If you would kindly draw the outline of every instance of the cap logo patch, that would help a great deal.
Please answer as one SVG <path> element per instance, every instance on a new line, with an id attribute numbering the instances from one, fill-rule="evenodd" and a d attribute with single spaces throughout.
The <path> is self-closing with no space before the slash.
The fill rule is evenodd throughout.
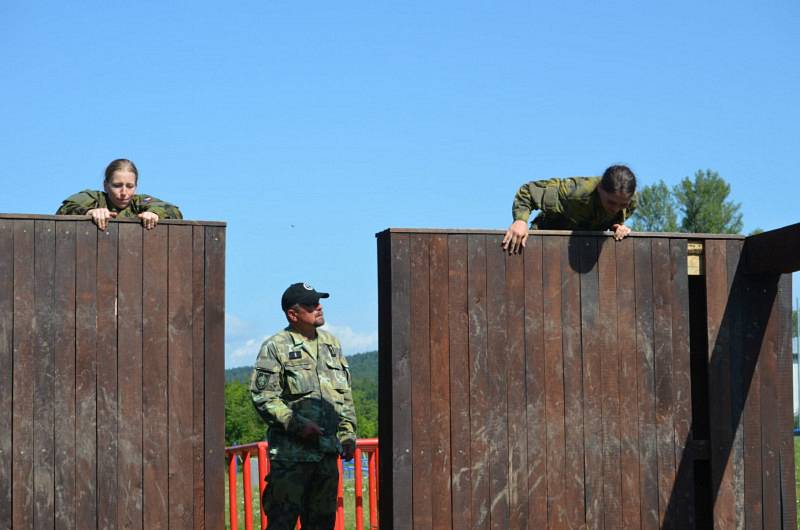
<path id="1" fill-rule="evenodd" d="M 308 291 L 314 290 L 313 287 L 306 283 L 303 283 L 303 287 L 307 290 L 310 290 Z"/>

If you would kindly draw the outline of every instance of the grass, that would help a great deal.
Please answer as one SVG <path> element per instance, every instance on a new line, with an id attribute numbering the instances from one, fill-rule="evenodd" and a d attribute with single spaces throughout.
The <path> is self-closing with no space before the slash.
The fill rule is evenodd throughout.
<path id="1" fill-rule="evenodd" d="M 355 530 L 355 488 L 353 479 L 345 479 L 344 484 L 344 496 L 345 530 Z M 253 523 L 253 530 L 260 529 L 260 503 L 258 487 L 254 485 L 252 489 Z M 239 507 L 238 512 L 238 528 L 244 530 L 244 521 L 243 488 L 240 474 L 237 481 L 237 499 Z M 369 530 L 369 502 L 367 481 L 365 476 L 362 493 L 363 497 L 364 529 Z M 226 475 L 225 482 L 225 517 L 226 529 L 230 529 L 229 513 L 229 489 Z"/>

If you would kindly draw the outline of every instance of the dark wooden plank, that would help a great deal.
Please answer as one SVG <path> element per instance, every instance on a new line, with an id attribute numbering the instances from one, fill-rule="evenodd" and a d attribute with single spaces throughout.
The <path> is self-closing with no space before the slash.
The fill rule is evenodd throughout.
<path id="1" fill-rule="evenodd" d="M 390 503 L 391 509 L 387 515 L 391 527 L 401 529 L 412 529 L 412 488 L 411 435 L 412 429 L 411 406 L 411 370 L 409 353 L 410 347 L 410 318 L 411 314 L 410 299 L 411 282 L 410 273 L 410 241 L 406 234 L 391 237 L 390 250 L 390 281 L 391 327 L 390 358 L 382 362 L 388 361 L 391 367 L 390 380 L 382 383 L 388 383 L 391 390 L 392 420 L 391 428 L 387 434 L 391 437 L 390 454 L 382 456 L 381 461 L 390 466 L 391 472 L 381 474 L 385 479 L 391 481 L 390 491 L 381 490 L 380 503 Z M 382 513 L 386 513 L 386 504 L 381 504 Z M 391 493 L 391 499 L 386 498 Z"/>
<path id="2" fill-rule="evenodd" d="M 119 501 L 118 492 L 118 399 L 117 302 L 119 235 L 120 224 L 111 222 L 106 231 L 97 232 L 97 280 L 96 284 L 97 304 L 96 332 L 97 336 L 97 442 L 98 446 L 97 463 L 97 519 L 99 528 L 112 528 L 116 526 Z"/>
<path id="3" fill-rule="evenodd" d="M 431 376 L 430 372 L 429 265 L 429 234 L 410 236 L 410 267 L 411 275 L 410 298 L 411 307 L 410 324 L 411 400 L 412 435 L 411 446 L 412 473 L 414 478 L 412 486 L 412 515 L 414 528 L 432 528 L 431 479 L 431 446 L 429 429 L 430 423 Z"/>
<path id="4" fill-rule="evenodd" d="M 673 490 L 676 472 L 675 465 L 674 412 L 673 377 L 672 296 L 669 239 L 652 240 L 653 305 L 654 357 L 655 366 L 656 429 L 658 468 L 659 528 L 668 528 L 667 510 Z"/>
<path id="5" fill-rule="evenodd" d="M 20 529 L 33 528 L 34 522 L 33 504 L 34 500 L 33 459 L 34 428 L 32 420 L 34 412 L 35 345 L 33 321 L 34 317 L 34 221 L 19 221 L 14 224 L 13 249 L 14 263 L 13 354 L 13 422 L 12 444 L 14 457 L 12 475 L 13 528 Z"/>
<path id="6" fill-rule="evenodd" d="M 34 526 L 38 528 L 53 528 L 55 524 L 55 478 L 54 401 L 56 397 L 54 385 L 55 376 L 54 357 L 54 318 L 55 248 L 55 222 L 41 220 L 35 222 L 34 279 L 34 351 L 34 393 L 35 397 L 33 414 L 34 518 Z"/>
<path id="7" fill-rule="evenodd" d="M 55 529 L 66 530 L 76 527 L 75 484 L 75 415 L 75 370 L 76 364 L 75 335 L 76 263 L 76 222 L 60 222 L 55 225 L 56 232 L 54 294 L 54 351 L 55 373 L 54 387 L 58 390 L 58 396 L 54 404 L 54 438 L 56 441 L 55 466 Z"/>
<path id="8" fill-rule="evenodd" d="M 735 521 L 735 528 L 744 528 L 745 522 L 744 485 L 743 428 L 742 415 L 746 393 L 745 385 L 742 312 L 742 280 L 744 276 L 740 269 L 742 241 L 728 240 L 726 244 L 726 269 L 729 294 L 724 319 L 729 332 L 731 405 L 731 419 L 732 437 L 728 460 L 732 469 L 732 487 Z"/>
<path id="9" fill-rule="evenodd" d="M 489 380 L 488 376 L 489 362 L 487 355 L 487 289 L 486 240 L 484 235 L 469 235 L 468 240 L 468 291 L 470 390 L 470 439 L 472 502 L 472 529 L 487 529 L 490 525 L 490 467 L 489 455 L 490 445 L 488 424 L 490 420 L 489 415 Z"/>
<path id="10" fill-rule="evenodd" d="M 640 484 L 641 520 L 642 529 L 659 528 L 658 469 L 657 437 L 655 415 L 655 367 L 653 341 L 653 291 L 651 241 L 643 239 L 634 240 L 635 266 L 636 321 L 636 333 L 638 397 Z"/>
<path id="11" fill-rule="evenodd" d="M 393 521 L 394 514 L 393 501 L 393 437 L 394 404 L 393 399 L 394 392 L 392 374 L 393 370 L 392 339 L 392 284 L 391 235 L 389 230 L 376 234 L 377 250 L 378 302 L 378 383 L 379 387 L 378 408 L 379 452 L 385 458 L 378 458 L 378 474 L 380 478 L 378 482 L 378 510 L 385 524 L 392 524 L 385 521 Z"/>
<path id="12" fill-rule="evenodd" d="M 709 414 L 712 419 L 710 432 L 711 452 L 712 492 L 716 494 L 714 506 L 714 527 L 722 529 L 735 528 L 735 502 L 733 490 L 733 466 L 729 459 L 733 436 L 731 428 L 731 387 L 729 330 L 724 318 L 725 310 L 728 300 L 729 285 L 727 271 L 726 246 L 724 241 L 710 240 L 705 242 L 705 249 L 709 366 L 709 396 L 713 396 L 709 404 Z"/>
<path id="13" fill-rule="evenodd" d="M 746 308 L 744 323 L 744 370 L 751 376 L 743 413 L 744 439 L 743 455 L 745 472 L 744 481 L 744 501 L 746 506 L 745 523 L 748 530 L 761 530 L 763 525 L 762 472 L 761 393 L 761 364 L 759 360 L 759 354 L 769 313 L 769 303 L 765 303 L 760 284 L 764 281 L 764 277 L 749 277 L 744 282 L 743 303 Z"/>
<path id="14" fill-rule="evenodd" d="M 617 336 L 618 319 L 617 310 L 616 244 L 607 239 L 599 240 L 600 245 L 598 264 L 598 281 L 599 287 L 598 298 L 599 316 L 598 314 L 602 384 L 603 463 L 602 469 L 603 479 L 603 497 L 602 510 L 604 527 L 610 529 L 622 528 L 622 514 L 620 446 L 620 392 L 619 388 L 620 364 Z"/>
<path id="15" fill-rule="evenodd" d="M 602 501 L 603 497 L 603 428 L 602 405 L 602 342 L 600 324 L 598 262 L 597 238 L 575 238 L 574 243 L 579 258 L 580 284 L 580 305 L 578 309 L 580 322 L 577 328 L 582 333 L 580 338 L 583 360 L 582 380 L 583 384 L 583 419 L 584 461 L 585 465 L 584 478 L 586 527 L 596 529 L 603 527 Z M 567 353 L 565 348 L 565 379 L 568 372 Z M 568 433 L 576 428 L 567 422 Z M 564 392 L 569 396 L 570 388 Z M 572 391 L 577 393 L 577 388 Z"/>
<path id="16" fill-rule="evenodd" d="M 97 388 L 96 384 L 97 374 L 96 349 L 97 345 L 97 285 L 98 229 L 90 222 L 82 222 L 77 224 L 76 255 L 76 336 L 75 387 L 76 419 L 75 444 L 76 478 L 75 495 L 77 528 L 95 528 L 98 522 L 97 503 Z"/>
<path id="17" fill-rule="evenodd" d="M 779 461 L 779 427 L 777 410 L 778 404 L 778 393 L 777 389 L 778 379 L 778 354 L 776 342 L 779 331 L 777 293 L 777 277 L 773 277 L 764 283 L 762 290 L 763 303 L 769 306 L 768 319 L 759 355 L 759 361 L 761 373 L 761 396 L 762 472 L 763 517 L 764 529 L 781 528 L 780 468 Z"/>
<path id="18" fill-rule="evenodd" d="M 143 414 L 143 528 L 164 528 L 168 526 L 168 476 L 170 459 L 168 434 L 171 426 L 168 416 L 169 403 L 167 394 L 168 354 L 168 305 L 173 292 L 168 289 L 170 255 L 179 264 L 190 255 L 177 253 L 188 249 L 170 249 L 168 245 L 170 229 L 183 228 L 159 225 L 154 229 L 143 231 L 142 251 L 145 257 L 143 261 L 142 296 L 143 307 L 142 334 L 142 361 L 147 370 L 143 380 L 142 402 Z M 184 468 L 183 474 L 190 475 Z"/>
<path id="19" fill-rule="evenodd" d="M 565 498 L 565 439 L 564 364 L 562 352 L 562 295 L 561 288 L 562 274 L 561 241 L 555 238 L 543 238 L 543 331 L 545 372 L 544 376 L 547 440 L 546 448 L 547 452 L 546 465 L 548 512 L 548 528 L 559 529 L 568 527 L 568 515 L 567 510 L 570 499 Z"/>
<path id="20" fill-rule="evenodd" d="M 168 359 L 169 447 L 169 528 L 192 528 L 194 514 L 192 496 L 193 492 L 192 475 L 186 466 L 192 462 L 193 454 L 192 436 L 193 432 L 192 377 L 193 369 L 192 354 L 193 338 L 192 329 L 193 311 L 192 298 L 192 257 L 193 248 L 192 227 L 176 226 L 169 228 L 168 304 Z"/>
<path id="21" fill-rule="evenodd" d="M 634 240 L 627 238 L 615 244 L 616 262 L 617 290 L 618 347 L 620 367 L 619 383 L 620 393 L 620 414 L 623 419 L 620 426 L 620 447 L 621 497 L 622 529 L 637 529 L 641 527 L 640 497 L 641 493 L 639 470 L 638 385 L 638 360 L 636 346 L 636 334 Z"/>
<path id="22" fill-rule="evenodd" d="M 225 463 L 224 455 L 224 349 L 225 273 L 225 229 L 220 227 L 206 227 L 205 232 L 205 319 L 204 323 L 205 335 L 205 379 L 204 383 L 205 401 L 205 474 L 209 477 L 217 477 L 224 476 Z M 205 527 L 213 529 L 222 528 L 224 524 L 224 482 L 220 480 L 205 480 Z"/>
<path id="23" fill-rule="evenodd" d="M 687 259 L 687 239 L 672 239 L 670 243 L 670 262 L 672 278 L 671 284 L 673 376 L 673 402 L 676 474 L 675 485 L 670 501 L 670 527 L 675 528 L 695 528 L 694 505 L 694 460 L 687 448 L 691 440 L 692 408 L 690 351 L 689 344 L 689 302 Z"/>
<path id="24" fill-rule="evenodd" d="M 14 303 L 13 274 L 14 257 L 13 240 L 14 222 L 9 220 L 0 220 L 0 425 L 11 426 L 13 413 L 13 309 Z M 3 428 L 0 432 L 0 528 L 12 528 L 12 487 L 13 479 L 12 428 Z"/>
<path id="25" fill-rule="evenodd" d="M 508 424 L 509 420 L 507 394 L 508 372 L 506 270 L 506 255 L 501 249 L 502 238 L 498 236 L 487 236 L 486 241 L 487 248 L 486 263 L 487 336 L 488 383 L 489 443 L 491 519 L 490 528 L 501 530 L 509 528 L 509 502 L 508 495 L 509 469 Z"/>
<path id="26" fill-rule="evenodd" d="M 506 390 L 508 406 L 508 455 L 509 467 L 508 488 L 509 510 L 509 528 L 526 528 L 528 516 L 527 450 L 526 391 L 525 320 L 525 297 L 524 256 L 506 256 L 507 326 L 507 386 Z"/>
<path id="27" fill-rule="evenodd" d="M 471 528 L 471 480 L 469 400 L 468 301 L 467 264 L 467 237 L 462 235 L 448 236 L 448 257 L 449 263 L 448 286 L 448 302 L 450 381 L 450 438 L 451 448 L 452 528 Z"/>
<path id="28" fill-rule="evenodd" d="M 547 434 L 546 383 L 544 332 L 543 278 L 542 237 L 530 236 L 524 251 L 525 332 L 526 393 L 527 464 L 528 502 L 527 529 L 546 528 L 548 512 Z"/>
<path id="29" fill-rule="evenodd" d="M 192 342 L 193 380 L 193 435 L 192 439 L 193 451 L 194 528 L 201 530 L 205 527 L 205 487 L 204 446 L 204 410 L 205 398 L 204 383 L 205 361 L 204 339 L 205 335 L 204 321 L 205 303 L 205 227 L 195 225 L 192 229 L 193 241 L 192 268 L 193 320 L 192 324 L 193 336 Z"/>
<path id="30" fill-rule="evenodd" d="M 800 253 L 796 252 L 800 245 L 800 223 L 799 223 L 747 237 L 745 244 L 745 255 L 747 272 L 753 274 L 773 274 L 790 273 L 800 270 Z"/>
<path id="31" fill-rule="evenodd" d="M 134 224 L 119 224 L 118 296 L 118 506 L 117 525 L 123 528 L 141 529 L 143 524 L 142 485 L 142 381 L 143 374 L 142 353 L 142 273 L 143 269 L 142 240 L 142 227 Z"/>
<path id="32" fill-rule="evenodd" d="M 597 432 L 586 429 L 585 419 L 593 423 L 593 419 L 584 416 L 584 408 L 588 405 L 584 401 L 585 382 L 584 377 L 584 353 L 590 351 L 582 341 L 582 323 L 581 290 L 582 254 L 586 245 L 592 245 L 592 250 L 597 252 L 593 238 L 575 238 L 560 238 L 561 248 L 561 309 L 564 397 L 565 417 L 565 469 L 564 476 L 565 486 L 563 503 L 567 511 L 567 523 L 569 528 L 583 527 L 587 522 L 587 492 L 586 473 L 602 472 L 600 461 L 593 461 L 595 469 L 589 470 L 584 458 L 591 458 L 593 454 L 586 455 L 587 444 Z M 596 289 L 593 302 L 586 312 L 596 315 Z M 596 268 L 593 273 L 596 287 Z M 597 382 L 593 373 L 592 383 Z M 592 363 L 589 370 L 596 366 Z"/>
<path id="33" fill-rule="evenodd" d="M 791 298 L 792 288 L 791 275 L 785 273 L 780 279 L 778 286 L 777 300 L 779 324 L 778 336 L 776 343 L 778 350 L 778 395 L 779 404 L 780 470 L 781 480 L 782 528 L 797 529 L 794 447 L 794 437 L 790 427 L 793 423 L 792 343 L 792 313 Z"/>
<path id="34" fill-rule="evenodd" d="M 430 263 L 430 367 L 431 389 L 430 423 L 431 463 L 432 477 L 431 484 L 432 522 L 433 528 L 452 528 L 451 478 L 451 439 L 449 426 L 451 425 L 450 406 L 451 401 L 450 392 L 449 309 L 448 240 L 446 235 L 432 235 L 430 241 L 429 259 Z"/>

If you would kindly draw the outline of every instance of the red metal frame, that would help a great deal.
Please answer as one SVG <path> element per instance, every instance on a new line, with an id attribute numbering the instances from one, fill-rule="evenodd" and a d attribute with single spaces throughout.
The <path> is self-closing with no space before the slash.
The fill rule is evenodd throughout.
<path id="1" fill-rule="evenodd" d="M 244 513 L 244 530 L 253 530 L 253 517 L 251 457 L 255 456 L 258 460 L 259 486 L 259 500 L 263 497 L 265 478 L 269 471 L 268 446 L 267 442 L 261 442 L 226 448 L 225 455 L 228 468 L 230 530 L 239 530 L 238 522 L 237 475 L 238 464 L 242 463 L 242 470 Z M 379 529 L 377 512 L 378 494 L 378 467 L 379 459 L 377 438 L 356 440 L 355 463 L 361 462 L 362 455 L 366 453 L 368 466 L 369 530 Z M 361 465 L 354 465 L 355 494 L 354 511 L 348 516 L 355 517 L 356 530 L 364 530 L 363 511 L 363 474 Z M 343 492 L 343 466 L 340 458 L 338 464 L 340 477 L 339 481 L 335 530 L 344 530 L 345 516 Z M 259 502 L 258 509 L 261 515 L 261 529 L 266 530 L 267 520 Z M 301 528 L 298 521 L 297 528 Z"/>

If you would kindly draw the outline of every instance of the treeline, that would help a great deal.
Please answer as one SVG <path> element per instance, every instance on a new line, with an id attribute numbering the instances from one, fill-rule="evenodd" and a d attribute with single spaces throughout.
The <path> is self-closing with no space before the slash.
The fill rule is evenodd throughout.
<path id="1" fill-rule="evenodd" d="M 257 413 L 250 398 L 249 385 L 252 367 L 243 366 L 225 370 L 225 438 L 226 446 L 245 444 L 265 440 L 266 426 Z M 354 403 L 356 408 L 359 438 L 377 437 L 378 405 L 378 353 L 374 351 L 352 355 L 347 357 L 351 369 Z"/>

